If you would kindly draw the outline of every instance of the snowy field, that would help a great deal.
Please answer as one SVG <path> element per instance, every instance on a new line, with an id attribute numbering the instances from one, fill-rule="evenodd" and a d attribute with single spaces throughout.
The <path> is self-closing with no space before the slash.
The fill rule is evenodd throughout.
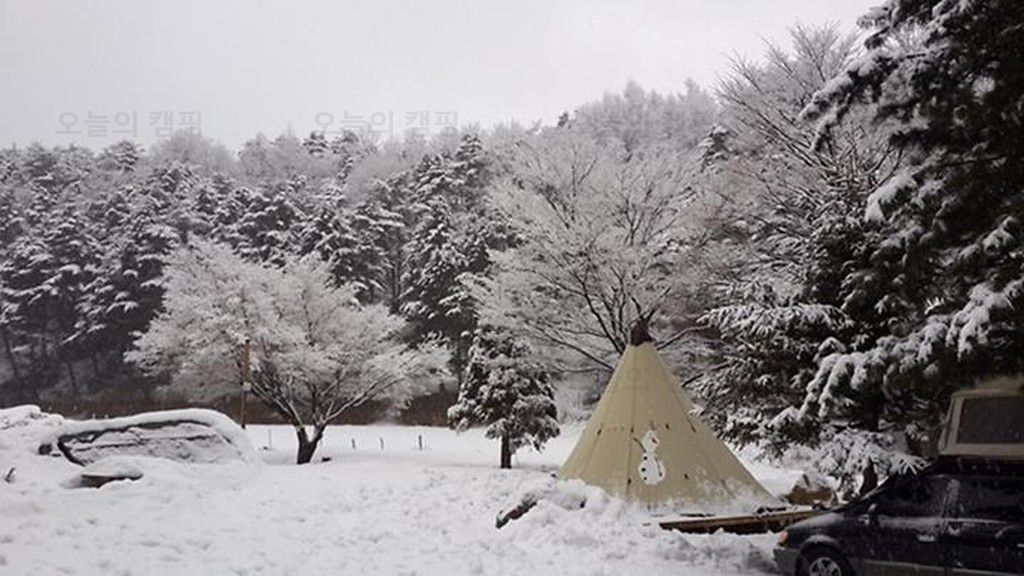
<path id="1" fill-rule="evenodd" d="M 294 466 L 295 437 L 288 427 L 251 426 L 248 431 L 254 445 L 261 448 L 262 465 L 181 465 L 159 460 L 144 466 L 147 476 L 136 482 L 116 482 L 97 489 L 64 487 L 82 469 L 60 458 L 35 455 L 39 440 L 55 427 L 55 419 L 37 419 L 0 427 L 0 475 L 16 467 L 11 483 L 0 482 L 0 572 L 3 576 L 76 574 L 114 576 L 199 575 L 446 574 L 610 574 L 771 574 L 770 552 L 775 536 L 683 535 L 660 530 L 640 511 L 608 499 L 589 503 L 583 510 L 569 511 L 543 502 L 523 518 L 497 531 L 494 517 L 523 485 L 550 475 L 570 451 L 581 427 L 570 427 L 543 452 L 521 451 L 511 472 L 496 469 L 498 445 L 475 430 L 459 435 L 441 428 L 389 426 L 339 426 L 331 428 L 312 465 Z M 750 468 L 773 491 L 791 482 L 794 474 L 760 466 Z"/>

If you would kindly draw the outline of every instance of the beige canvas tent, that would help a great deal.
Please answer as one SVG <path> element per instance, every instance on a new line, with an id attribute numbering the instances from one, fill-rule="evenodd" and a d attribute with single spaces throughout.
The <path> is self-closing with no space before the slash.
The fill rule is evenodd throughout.
<path id="1" fill-rule="evenodd" d="M 653 504 L 669 504 L 690 510 L 747 509 L 751 512 L 759 506 L 776 506 L 781 503 L 767 492 L 702 420 L 693 413 L 693 404 L 661 360 L 645 329 L 642 325 L 639 331 L 634 330 L 633 343 L 627 347 L 579 441 L 559 472 L 562 479 L 580 479 L 627 500 Z"/>

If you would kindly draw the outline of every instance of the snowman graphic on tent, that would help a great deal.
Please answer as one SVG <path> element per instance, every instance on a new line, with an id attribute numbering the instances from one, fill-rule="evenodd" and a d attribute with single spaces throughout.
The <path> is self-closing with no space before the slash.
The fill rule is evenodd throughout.
<path id="1" fill-rule="evenodd" d="M 648 486 L 654 486 L 659 484 L 666 478 L 666 469 L 664 463 L 657 455 L 656 450 L 659 444 L 659 440 L 654 430 L 648 430 L 639 442 L 643 451 L 638 469 L 641 480 Z"/>

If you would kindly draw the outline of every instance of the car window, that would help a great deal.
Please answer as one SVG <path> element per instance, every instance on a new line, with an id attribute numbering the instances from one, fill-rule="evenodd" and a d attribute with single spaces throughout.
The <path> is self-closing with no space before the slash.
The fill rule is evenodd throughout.
<path id="1" fill-rule="evenodd" d="M 951 482 L 949 516 L 956 518 L 1024 522 L 1024 479 L 1005 477 L 957 477 Z"/>
<path id="2" fill-rule="evenodd" d="M 941 515 L 947 495 L 949 480 L 947 476 L 928 476 L 920 478 L 912 478 L 893 486 L 892 488 L 882 493 L 874 500 L 875 511 L 878 515 L 901 517 L 918 517 L 937 516 Z"/>
<path id="3" fill-rule="evenodd" d="M 1019 417 L 1024 411 L 1024 397 L 979 398 L 967 399 L 963 402 L 957 442 L 969 444 L 1007 444 L 1024 442 L 1024 418 Z"/>

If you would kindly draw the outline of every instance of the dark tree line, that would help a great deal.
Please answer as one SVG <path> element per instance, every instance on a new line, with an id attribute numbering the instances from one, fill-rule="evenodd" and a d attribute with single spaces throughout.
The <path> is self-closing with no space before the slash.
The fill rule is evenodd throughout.
<path id="1" fill-rule="evenodd" d="M 482 273 L 488 264 L 487 247 L 502 240 L 500 229 L 488 220 L 481 193 L 489 177 L 489 161 L 478 138 L 469 134 L 446 149 L 401 151 L 405 157 L 419 152 L 420 159 L 400 158 L 398 169 L 365 177 L 359 188 L 347 185 L 354 166 L 368 157 L 391 155 L 348 134 L 330 142 L 317 133 L 302 141 L 287 135 L 271 141 L 261 137 L 247 143 L 236 162 L 225 165 L 219 146 L 185 133 L 147 153 L 132 142 L 120 142 L 96 154 L 79 146 L 11 148 L 0 152 L 0 338 L 10 376 L 5 386 L 21 399 L 33 399 L 52 385 L 64 384 L 72 397 L 100 389 L 128 374 L 138 379 L 122 357 L 160 309 L 163 291 L 160 280 L 167 254 L 193 237 L 207 238 L 227 245 L 250 261 L 280 266 L 288 256 L 316 255 L 328 262 L 335 282 L 359 286 L 359 298 L 367 303 L 382 303 L 411 322 L 410 343 L 439 335 L 453 351 L 453 372 L 461 375 L 476 320 L 458 282 L 462 274 Z"/>

